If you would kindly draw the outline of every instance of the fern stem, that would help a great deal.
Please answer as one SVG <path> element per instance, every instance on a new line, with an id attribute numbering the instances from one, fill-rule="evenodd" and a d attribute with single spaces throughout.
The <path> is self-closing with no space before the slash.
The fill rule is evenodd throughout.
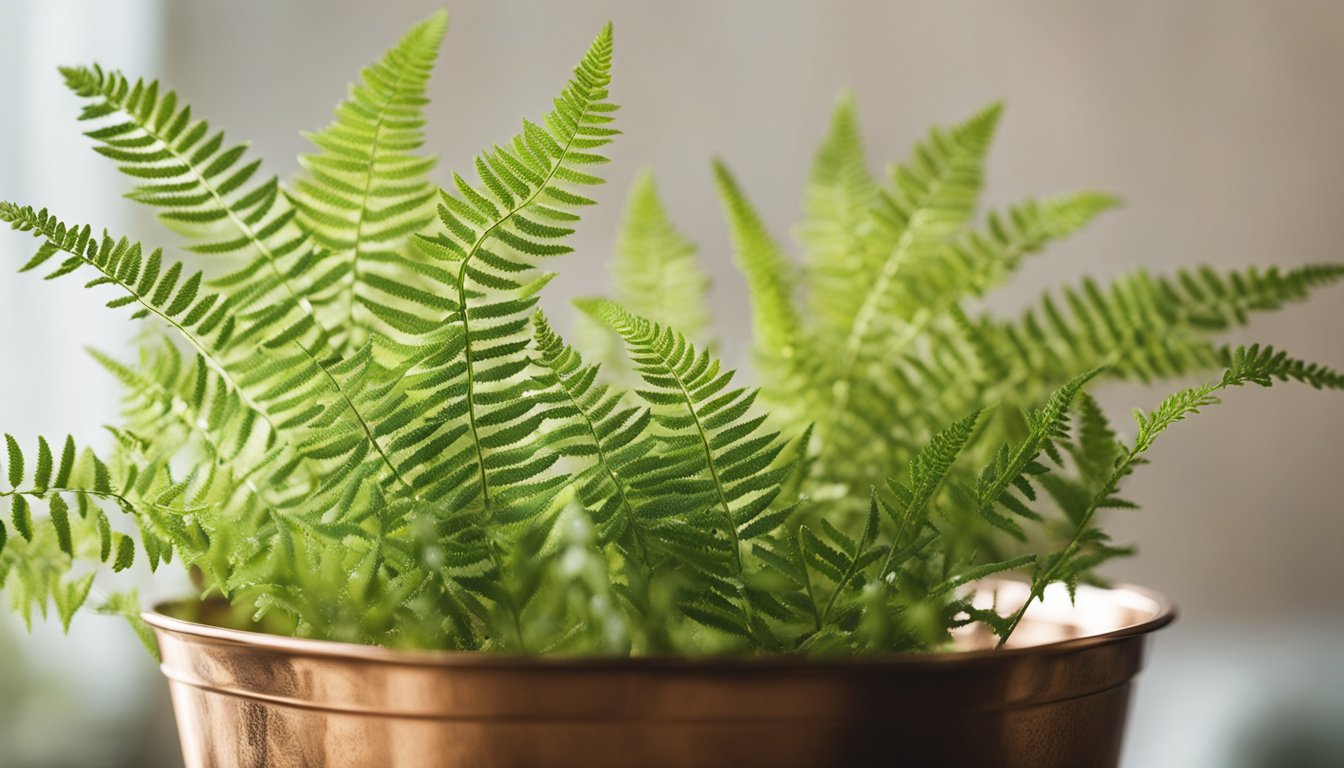
<path id="1" fill-rule="evenodd" d="M 354 329 L 361 326 L 356 320 L 354 311 L 356 294 L 355 290 L 361 279 L 360 264 L 361 250 L 364 240 L 364 230 L 379 153 L 381 146 L 380 139 L 388 113 L 397 96 L 392 96 L 384 103 L 379 111 L 370 142 L 369 168 L 362 191 L 355 228 L 355 242 L 351 252 L 350 260 L 352 276 L 345 290 L 349 331 L 346 341 L 347 348 L 352 345 Z M 406 78 L 407 69 L 403 67 L 397 69 L 397 76 L 392 88 L 394 94 L 399 90 Z"/>
<path id="2" fill-rule="evenodd" d="M 624 485 L 612 469 L 595 424 L 561 377 L 557 375 L 557 381 L 561 384 L 560 388 L 581 418 L 593 440 L 597 456 L 597 464 L 602 468 L 617 490 L 621 506 L 632 531 L 643 567 L 647 574 L 651 572 L 647 547 L 642 530 Z"/>
<path id="3" fill-rule="evenodd" d="M 816 631 L 820 631 L 823 625 L 822 616 L 819 611 L 805 554 L 803 549 L 802 540 L 795 528 L 793 537 L 794 545 L 802 572 L 803 580 L 812 614 Z"/>
<path id="4" fill-rule="evenodd" d="M 114 500 L 125 509 L 135 510 L 136 506 L 123 495 L 114 491 L 100 491 L 60 486 L 48 486 L 40 491 L 36 489 L 22 490 L 16 488 L 8 491 L 0 491 L 0 498 L 18 496 L 41 498 L 51 493 L 66 493 Z"/>
<path id="5" fill-rule="evenodd" d="M 708 434 L 702 423 L 693 399 L 682 378 L 672 365 L 665 365 L 666 371 L 676 383 L 686 403 L 706 457 L 706 464 L 721 508 L 724 514 L 728 530 L 731 536 L 733 555 L 738 575 L 742 576 L 743 570 L 737 526 L 724 488 L 719 476 Z"/>
<path id="6" fill-rule="evenodd" d="M 464 361 L 466 365 L 466 398 L 468 422 L 476 457 L 484 505 L 488 511 L 491 503 L 490 491 L 484 458 L 480 443 L 475 400 L 475 372 L 466 283 L 466 271 L 471 261 L 494 232 L 535 201 L 548 187 L 563 164 L 565 158 L 572 148 L 577 132 L 577 127 L 568 137 L 557 158 L 554 165 L 532 193 L 483 230 L 461 261 L 456 280 L 457 302 L 464 334 Z M 584 109 L 574 121 L 576 125 L 582 125 L 592 109 L 590 104 L 585 104 Z"/>
<path id="7" fill-rule="evenodd" d="M 1036 600 L 1041 598 L 1045 589 L 1052 581 L 1060 566 L 1078 545 L 1082 536 L 1088 528 L 1102 502 L 1117 490 L 1119 481 L 1133 469 L 1134 463 L 1141 453 L 1137 448 L 1128 452 L 1125 457 L 1109 477 L 1101 492 L 1095 495 L 1078 524 L 1070 540 L 1047 569 L 1033 578 L 1028 596 L 1020 608 L 1015 612 L 1002 633 L 996 647 L 1002 649 L 1023 618 L 1027 610 Z"/>
<path id="8" fill-rule="evenodd" d="M 361 427 L 367 440 L 384 463 L 391 471 L 396 480 L 408 491 L 414 494 L 414 489 L 404 477 L 378 442 L 369 424 L 339 382 L 322 362 L 317 359 L 315 355 L 302 344 L 295 343 L 305 352 L 348 406 Z"/>

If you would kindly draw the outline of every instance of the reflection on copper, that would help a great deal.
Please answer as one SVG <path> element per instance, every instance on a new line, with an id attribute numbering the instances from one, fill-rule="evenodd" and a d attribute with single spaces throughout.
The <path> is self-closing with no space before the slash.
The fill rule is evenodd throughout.
<path id="1" fill-rule="evenodd" d="M 1147 635 L 1172 621 L 1175 612 L 1163 597 L 1138 588 L 1080 588 L 1076 607 L 1061 588 L 1030 609 L 1008 649 L 994 651 L 992 635 L 972 629 L 957 635 L 960 652 L 835 660 L 797 658 L 527 658 L 455 652 L 414 652 L 261 634 L 207 624 L 210 603 L 187 602 L 164 605 L 144 617 L 155 629 L 171 690 L 187 768 L 330 766 L 521 768 L 687 767 L 790 768 L 877 765 L 1030 768 L 1117 766 L 1132 679 L 1141 667 Z M 1020 605 L 1027 588 L 1013 581 L 980 584 L 976 600 L 997 600 L 1001 611 Z"/>

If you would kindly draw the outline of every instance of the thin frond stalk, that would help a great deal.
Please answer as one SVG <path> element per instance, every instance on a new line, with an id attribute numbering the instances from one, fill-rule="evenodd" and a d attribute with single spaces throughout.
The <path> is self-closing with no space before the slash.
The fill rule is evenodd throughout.
<path id="1" fill-rule="evenodd" d="M 1221 378 L 1216 381 L 1184 389 L 1170 396 L 1151 412 L 1135 411 L 1138 432 L 1132 446 L 1125 451 L 1077 521 L 1072 537 L 1059 551 L 1045 558 L 1046 565 L 1034 575 L 1028 597 L 1007 623 L 1005 631 L 1000 633 L 999 648 L 1004 646 L 1032 603 L 1041 597 L 1049 584 L 1062 580 L 1073 583 L 1080 552 L 1098 510 L 1109 505 L 1115 500 L 1121 481 L 1128 477 L 1143 461 L 1143 456 L 1167 429 L 1205 408 L 1220 403 L 1217 394 L 1224 390 L 1252 383 L 1268 388 L 1275 381 L 1298 381 L 1319 389 L 1344 390 L 1344 374 L 1316 364 L 1310 364 L 1268 347 L 1252 346 L 1223 350 L 1222 355 L 1228 366 Z"/>

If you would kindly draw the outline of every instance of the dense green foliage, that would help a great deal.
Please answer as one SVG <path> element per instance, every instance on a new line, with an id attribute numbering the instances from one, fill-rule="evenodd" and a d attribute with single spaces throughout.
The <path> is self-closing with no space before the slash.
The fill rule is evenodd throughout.
<path id="1" fill-rule="evenodd" d="M 1115 202 L 1092 191 L 1036 200 L 977 216 L 985 157 L 1001 112 L 997 105 L 931 134 L 881 179 L 869 173 L 852 98 L 840 100 L 806 192 L 800 268 L 766 226 L 725 164 L 713 168 L 753 307 L 755 385 L 716 358 L 706 305 L 708 282 L 646 173 L 634 185 L 618 247 L 615 298 L 581 300 L 582 322 L 608 334 L 587 362 L 540 313 L 537 301 L 586 206 L 613 129 L 611 28 L 601 31 L 548 112 L 477 157 L 472 177 L 451 173 L 442 189 L 429 180 L 436 159 L 421 155 L 427 83 L 447 21 L 439 14 L 418 25 L 358 79 L 292 183 L 282 183 L 162 86 L 95 67 L 64 70 L 96 148 L 136 182 L 129 197 L 154 207 L 203 265 L 25 206 L 0 203 L 0 219 L 41 241 L 24 271 L 44 269 L 48 279 L 78 274 L 145 325 L 138 360 L 94 355 L 125 388 L 125 414 L 101 455 L 63 439 L 23 446 L 6 435 L 0 491 L 10 514 L 0 523 L 0 585 L 24 617 L 53 605 L 64 623 L 88 600 L 97 569 L 177 561 L 192 570 L 204 596 L 222 596 L 275 631 L 383 645 L 538 653 L 679 654 L 730 652 L 874 653 L 944 648 L 955 628 L 981 621 L 1005 639 L 1021 617 L 971 605 L 969 584 L 996 573 L 1016 572 L 1034 588 L 1096 580 L 1096 567 L 1128 551 L 1097 528 L 1099 510 L 1134 506 L 1118 494 L 1160 433 L 1234 386 L 1289 379 L 1341 389 L 1341 375 L 1264 347 L 1224 349 L 1214 335 L 1344 277 L 1344 266 L 1138 274 L 1056 290 L 1015 321 L 979 310 L 977 301 L 1040 249 L 1082 227 Z M 1192 374 L 1212 379 L 1137 414 L 1137 434 L 1122 439 L 1085 389 L 1103 379 L 1151 380 Z M 134 617 L 135 596 L 116 594 L 98 607 Z"/>

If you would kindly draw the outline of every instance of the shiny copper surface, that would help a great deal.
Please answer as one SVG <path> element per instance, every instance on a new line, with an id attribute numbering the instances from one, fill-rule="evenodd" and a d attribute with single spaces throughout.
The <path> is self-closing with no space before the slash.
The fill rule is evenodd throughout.
<path id="1" fill-rule="evenodd" d="M 199 613 L 201 603 L 167 604 L 144 617 L 156 630 L 188 768 L 250 766 L 470 766 L 474 768 L 733 767 L 805 768 L 859 765 L 1107 768 L 1118 763 L 1132 677 L 1140 670 L 1147 634 L 1171 622 L 1174 612 L 1164 598 L 1138 588 L 1080 589 L 1076 608 L 1060 589 L 1029 611 L 1010 649 L 986 650 L 989 638 L 971 631 L 957 639 L 964 652 L 834 661 L 782 657 L 690 660 L 665 658 L 616 659 L 520 658 L 482 654 L 411 652 L 259 634 L 184 620 Z M 996 589 L 1001 610 L 1024 598 L 1024 585 L 1000 582 L 981 585 L 981 600 Z"/>

